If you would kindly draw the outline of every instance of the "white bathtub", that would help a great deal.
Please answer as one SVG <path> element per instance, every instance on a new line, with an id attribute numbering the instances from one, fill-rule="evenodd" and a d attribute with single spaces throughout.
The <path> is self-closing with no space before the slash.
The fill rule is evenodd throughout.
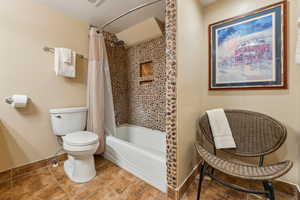
<path id="1" fill-rule="evenodd" d="M 153 130 L 147 128 L 129 125 L 122 126 L 117 129 L 117 136 L 106 136 L 106 151 L 104 155 L 105 157 L 124 169 L 150 184 L 165 193 L 167 189 L 166 178 L 166 137 L 165 133 L 159 131 Z"/>

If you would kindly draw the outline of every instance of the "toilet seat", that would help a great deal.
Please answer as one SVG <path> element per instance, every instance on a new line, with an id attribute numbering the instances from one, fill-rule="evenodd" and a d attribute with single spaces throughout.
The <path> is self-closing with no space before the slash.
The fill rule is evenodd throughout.
<path id="1" fill-rule="evenodd" d="M 64 150 L 70 153 L 78 155 L 78 154 L 87 153 L 91 151 L 96 151 L 99 146 L 99 143 L 93 144 L 94 145 L 79 146 L 75 146 L 69 145 L 65 143 L 63 145 Z"/>
<path id="2" fill-rule="evenodd" d="M 77 132 L 71 133 L 63 137 L 64 145 L 67 146 L 79 147 L 90 146 L 94 146 L 94 145 L 99 143 L 99 139 L 98 135 L 92 132 L 84 131 L 79 131 L 81 132 Z"/>

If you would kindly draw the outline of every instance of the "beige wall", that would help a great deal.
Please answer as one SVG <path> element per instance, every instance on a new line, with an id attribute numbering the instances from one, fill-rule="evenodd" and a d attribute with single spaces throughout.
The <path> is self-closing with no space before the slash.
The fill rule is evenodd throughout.
<path id="1" fill-rule="evenodd" d="M 200 91 L 206 89 L 201 78 L 206 72 L 202 70 L 205 66 L 206 43 L 203 36 L 204 30 L 203 8 L 202 8 L 199 0 L 178 0 L 177 3 L 178 10 L 177 35 L 177 56 L 178 60 L 177 95 L 177 108 L 178 154 L 178 175 L 177 179 L 178 186 L 181 184 L 191 171 L 196 164 L 196 156 L 193 145 L 196 139 L 195 126 L 195 121 L 203 107 L 203 98 Z"/>
<path id="2" fill-rule="evenodd" d="M 55 76 L 53 69 L 53 55 L 45 52 L 41 49 L 46 45 L 56 47 L 58 46 L 71 48 L 82 54 L 87 55 L 88 47 L 88 25 L 84 23 L 66 16 L 31 0 L 10 0 L 5 2 L 5 5 L 0 6 L 0 120 L 0 171 L 34 161 L 46 158 L 53 155 L 57 151 L 56 141 L 51 129 L 48 112 L 50 108 L 77 106 L 81 106 L 85 105 L 86 77 L 86 61 L 79 59 L 77 70 L 79 71 L 77 79 L 67 79 Z M 4 97 L 9 96 L 15 94 L 27 94 L 32 100 L 27 109 L 20 110 L 16 110 L 4 103 Z"/>
<path id="3" fill-rule="evenodd" d="M 179 47 L 178 54 L 178 100 L 179 104 L 178 115 L 178 131 L 179 144 L 184 146 L 179 148 L 179 167 L 178 171 L 179 181 L 184 180 L 192 166 L 191 162 L 192 156 L 186 157 L 194 153 L 192 145 L 191 137 L 194 138 L 194 122 L 200 113 L 208 109 L 218 107 L 238 109 L 248 109 L 264 113 L 270 115 L 284 123 L 287 127 L 288 131 L 288 137 L 284 146 L 272 156 L 268 160 L 272 162 L 279 160 L 289 159 L 294 162 L 294 167 L 283 179 L 292 183 L 300 184 L 300 80 L 299 76 L 300 72 L 300 66 L 295 64 L 294 59 L 295 55 L 296 31 L 296 20 L 300 15 L 299 11 L 300 7 L 298 0 L 290 0 L 289 3 L 289 69 L 289 89 L 273 91 L 268 90 L 258 91 L 227 91 L 209 92 L 207 88 L 208 82 L 208 43 L 207 45 L 208 35 L 207 30 L 209 24 L 247 12 L 270 4 L 278 2 L 278 0 L 223 0 L 208 7 L 204 8 L 204 33 L 200 28 L 196 28 L 202 23 L 201 9 L 191 5 L 198 1 L 189 0 L 184 4 L 180 0 L 178 4 L 179 14 L 178 28 L 179 30 L 178 43 Z M 204 35 L 204 43 L 199 44 L 199 39 Z M 206 49 L 204 54 L 200 53 L 201 47 Z M 198 33 L 193 29 L 198 29 Z M 185 89 L 190 91 L 183 91 Z M 192 128 L 187 126 L 189 124 Z"/>

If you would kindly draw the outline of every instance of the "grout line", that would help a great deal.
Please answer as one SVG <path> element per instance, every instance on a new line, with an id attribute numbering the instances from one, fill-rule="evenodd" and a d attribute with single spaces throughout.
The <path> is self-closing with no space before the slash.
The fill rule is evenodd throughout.
<path id="1" fill-rule="evenodd" d="M 81 200 L 86 200 L 93 196 L 94 195 L 98 193 L 98 191 L 94 192 L 96 193 L 92 193 L 85 198 Z M 105 187 L 105 186 L 104 185 L 104 187 Z"/>
<path id="2" fill-rule="evenodd" d="M 72 197 L 69 193 L 69 192 L 66 191 L 62 185 L 61 183 L 60 185 L 60 183 L 54 174 L 51 169 L 51 165 L 48 165 L 47 168 L 51 175 L 54 179 L 57 184 L 62 190 L 62 191 L 66 193 L 67 197 L 70 199 L 72 199 Z M 61 161 L 57 164 L 59 164 L 57 168 L 60 166 L 61 162 Z"/>

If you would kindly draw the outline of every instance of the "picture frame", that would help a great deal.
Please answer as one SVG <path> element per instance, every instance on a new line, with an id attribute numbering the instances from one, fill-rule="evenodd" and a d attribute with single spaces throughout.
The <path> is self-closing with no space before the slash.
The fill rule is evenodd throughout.
<path id="1" fill-rule="evenodd" d="M 245 14 L 221 21 L 209 25 L 209 90 L 219 90 L 266 89 L 287 89 L 288 85 L 287 66 L 288 68 L 287 45 L 287 1 L 283 1 Z"/>

